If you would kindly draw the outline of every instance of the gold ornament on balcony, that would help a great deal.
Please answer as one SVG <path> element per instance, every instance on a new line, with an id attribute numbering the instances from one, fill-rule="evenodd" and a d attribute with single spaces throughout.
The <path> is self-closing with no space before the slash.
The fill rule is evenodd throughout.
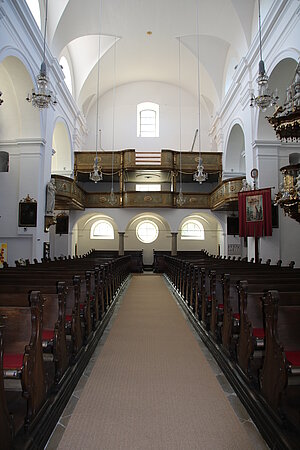
<path id="1" fill-rule="evenodd" d="M 283 208 L 285 214 L 299 222 L 300 222 L 300 154 L 295 153 L 289 155 L 289 159 L 290 165 L 281 168 L 280 170 L 283 175 L 283 180 L 280 185 L 279 190 L 275 197 L 275 205 L 278 205 Z"/>

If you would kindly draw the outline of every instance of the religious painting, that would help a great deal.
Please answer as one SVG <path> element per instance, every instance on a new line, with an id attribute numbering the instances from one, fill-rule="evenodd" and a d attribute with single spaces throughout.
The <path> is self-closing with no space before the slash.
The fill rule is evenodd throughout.
<path id="1" fill-rule="evenodd" d="M 28 196 L 27 197 L 27 198 L 22 201 L 19 202 L 19 215 L 18 226 L 21 227 L 36 227 L 37 225 L 37 205 L 36 201 L 35 201 Z"/>
<path id="2" fill-rule="evenodd" d="M 60 214 L 56 216 L 56 234 L 62 235 L 63 234 L 68 234 L 69 224 L 69 216 L 64 214 Z"/>
<path id="3" fill-rule="evenodd" d="M 272 236 L 272 225 L 271 202 L 271 188 L 262 189 L 242 192 L 238 193 L 239 223 L 239 236 L 244 237 L 252 236 L 257 238 L 263 236 Z"/>
<path id="4" fill-rule="evenodd" d="M 0 243 L 0 268 L 3 268 L 3 263 L 6 262 L 7 262 L 7 243 Z"/>
<path id="5" fill-rule="evenodd" d="M 246 197 L 246 222 L 253 222 L 262 221 L 263 219 L 263 196 L 261 195 L 250 195 Z"/>

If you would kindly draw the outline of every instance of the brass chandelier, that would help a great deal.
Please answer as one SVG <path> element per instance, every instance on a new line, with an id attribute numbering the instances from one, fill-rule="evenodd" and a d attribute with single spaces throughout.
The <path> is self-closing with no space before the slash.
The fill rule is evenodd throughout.
<path id="1" fill-rule="evenodd" d="M 251 107 L 257 106 L 260 110 L 264 111 L 268 108 L 277 104 L 278 99 L 277 92 L 273 93 L 269 88 L 268 82 L 269 78 L 266 72 L 262 54 L 261 24 L 260 0 L 258 0 L 259 29 L 259 50 L 260 56 L 259 67 L 259 71 L 258 77 L 256 81 L 258 85 L 258 93 L 256 97 L 252 92 L 250 103 Z"/>
<path id="2" fill-rule="evenodd" d="M 208 179 L 208 174 L 204 171 L 204 167 L 202 163 L 201 148 L 201 130 L 200 126 L 201 106 L 201 100 L 200 77 L 200 46 L 199 39 L 200 41 L 199 18 L 199 4 L 197 1 L 197 64 L 197 68 L 198 90 L 198 146 L 199 144 L 198 150 L 199 154 L 198 159 L 197 171 L 193 175 L 193 180 L 201 184 Z"/>
<path id="3" fill-rule="evenodd" d="M 32 89 L 31 94 L 28 94 L 26 98 L 27 101 L 32 103 L 32 105 L 40 109 L 48 108 L 51 105 L 55 106 L 57 102 L 56 97 L 50 89 L 49 91 L 48 84 L 49 80 L 47 76 L 46 63 L 45 53 L 46 41 L 47 18 L 48 14 L 48 0 L 46 0 L 45 17 L 44 35 L 43 44 L 43 59 L 40 71 L 36 78 L 37 82 L 37 90 Z"/>
<path id="4" fill-rule="evenodd" d="M 97 75 L 96 98 L 96 120 L 95 133 L 96 131 L 95 140 L 95 150 L 96 152 L 93 165 L 93 169 L 89 175 L 89 179 L 95 183 L 102 181 L 103 177 L 102 170 L 99 164 L 100 159 L 98 156 L 98 144 L 100 140 L 101 130 L 98 130 L 99 124 L 99 95 L 100 73 L 100 69 L 101 47 L 101 33 L 99 28 L 98 50 L 97 69 Z M 101 1 L 99 7 L 101 12 Z M 100 21 L 100 14 L 99 19 Z M 101 144 L 100 147 L 101 149 Z"/>

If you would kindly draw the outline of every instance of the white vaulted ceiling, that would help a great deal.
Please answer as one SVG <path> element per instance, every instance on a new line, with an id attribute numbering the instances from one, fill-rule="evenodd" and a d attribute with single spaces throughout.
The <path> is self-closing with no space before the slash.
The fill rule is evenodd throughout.
<path id="1" fill-rule="evenodd" d="M 247 52 L 257 26 L 256 0 L 86 0 L 49 0 L 47 40 L 53 55 L 59 59 L 63 55 L 67 55 L 73 77 L 73 94 L 80 108 L 86 111 L 95 100 L 95 90 L 97 71 L 98 47 L 98 37 L 101 33 L 101 75 L 99 96 L 103 94 L 113 87 L 112 65 L 114 45 L 117 41 L 117 85 L 142 81 L 156 81 L 178 85 L 178 43 L 179 37 L 182 45 L 183 68 L 181 82 L 183 87 L 197 97 L 197 35 L 199 35 L 199 42 L 201 89 L 202 96 L 213 111 L 217 110 L 224 96 L 225 82 L 228 72 L 233 73 L 233 68 Z M 271 0 L 262 0 L 262 11 L 266 11 L 272 2 Z M 199 10 L 199 33 L 197 33 L 197 1 Z M 43 24 L 44 10 L 44 1 L 40 0 Z M 153 32 L 148 36 L 147 31 Z"/>

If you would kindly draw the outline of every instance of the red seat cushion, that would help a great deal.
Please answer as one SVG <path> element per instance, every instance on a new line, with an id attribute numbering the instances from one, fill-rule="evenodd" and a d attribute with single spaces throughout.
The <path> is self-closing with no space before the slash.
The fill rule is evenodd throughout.
<path id="1" fill-rule="evenodd" d="M 67 322 L 71 322 L 72 320 L 72 315 L 66 315 L 65 318 L 66 323 Z"/>
<path id="2" fill-rule="evenodd" d="M 233 316 L 234 319 L 240 320 L 240 314 L 238 313 L 234 313 Z"/>
<path id="3" fill-rule="evenodd" d="M 224 309 L 224 304 L 218 304 L 218 309 Z"/>
<path id="4" fill-rule="evenodd" d="M 300 351 L 285 351 L 286 358 L 291 365 L 294 366 L 300 367 Z"/>
<path id="5" fill-rule="evenodd" d="M 254 328 L 252 333 L 255 338 L 264 339 L 265 335 L 264 330 L 263 328 Z"/>
<path id="6" fill-rule="evenodd" d="M 3 369 L 5 370 L 9 370 L 16 369 L 21 370 L 23 365 L 23 354 L 14 354 L 4 353 L 3 358 Z"/>
<path id="7" fill-rule="evenodd" d="M 208 296 L 207 297 L 207 301 L 211 302 L 212 300 L 212 296 L 210 295 Z"/>
<path id="8" fill-rule="evenodd" d="M 54 339 L 54 330 L 46 329 L 45 328 L 42 332 L 42 339 L 45 341 L 49 341 Z"/>

